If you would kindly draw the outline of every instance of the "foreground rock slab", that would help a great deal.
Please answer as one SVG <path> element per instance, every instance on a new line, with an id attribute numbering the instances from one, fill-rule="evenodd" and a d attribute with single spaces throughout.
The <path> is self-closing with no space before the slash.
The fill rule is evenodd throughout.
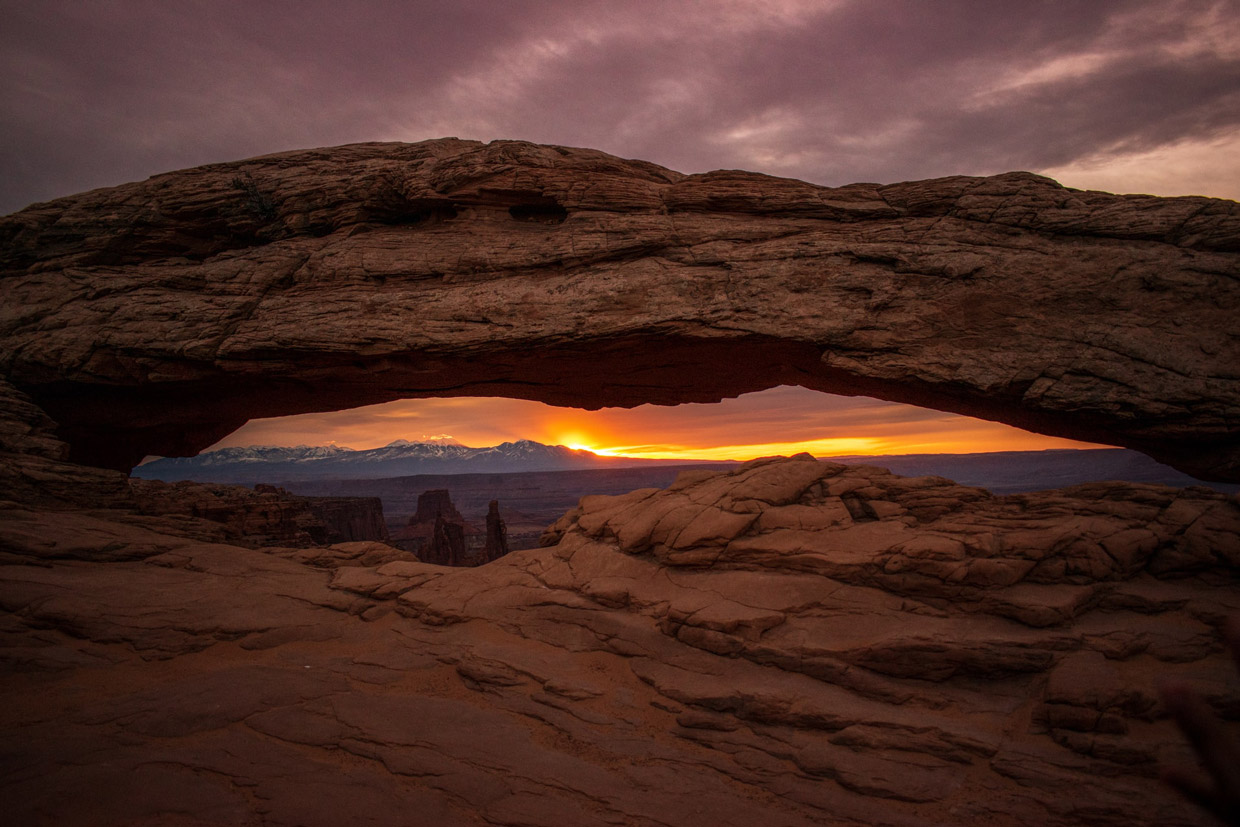
<path id="1" fill-rule="evenodd" d="M 1071 190 L 1030 173 L 832 188 L 733 170 L 690 175 L 589 150 L 501 141 L 488 144 L 448 139 L 412 144 L 358 144 L 207 166 L 32 206 L 0 221 L 0 373 L 54 419 L 77 462 L 126 471 L 147 455 L 193 455 L 252 418 L 350 407 L 405 397 L 508 395 L 585 407 L 709 401 L 782 384 L 877 397 L 998 420 L 1045 433 L 1135 448 L 1202 479 L 1240 480 L 1240 442 L 1233 415 L 1239 406 L 1240 204 L 1216 199 L 1121 196 Z"/>
<path id="2" fill-rule="evenodd" d="M 138 524 L 107 510 L 45 511 L 10 502 L 0 514 L 0 724 L 6 733 L 0 784 L 13 823 L 100 824 L 786 825 L 1207 824 L 1155 780 L 1160 766 L 1192 760 L 1157 699 L 1156 680 L 1174 676 L 1194 683 L 1225 718 L 1240 718 L 1240 685 L 1219 644 L 1218 626 L 1240 606 L 1237 572 L 1240 501 L 1202 489 L 1110 484 L 999 498 L 937 478 L 899 478 L 877 468 L 836 466 L 803 458 L 755 462 L 728 473 L 687 473 L 668 489 L 586 499 L 547 533 L 545 549 L 517 551 L 479 569 L 453 569 L 379 555 L 380 544 L 349 544 L 311 561 L 302 550 L 245 548 L 172 534 L 173 525 Z"/>

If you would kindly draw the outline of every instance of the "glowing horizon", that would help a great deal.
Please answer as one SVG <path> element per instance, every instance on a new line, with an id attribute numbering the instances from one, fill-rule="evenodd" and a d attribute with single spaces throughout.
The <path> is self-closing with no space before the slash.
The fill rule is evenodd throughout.
<path id="1" fill-rule="evenodd" d="M 589 451 L 604 456 L 644 459 L 741 460 L 806 452 L 818 456 L 965 453 L 1098 447 L 1088 443 L 1036 434 L 995 422 L 862 397 L 842 397 L 786 386 L 712 403 L 669 406 L 642 405 L 631 409 L 611 408 L 589 411 L 505 398 L 440 398 L 404 400 L 348 410 L 251 421 L 211 447 L 333 445 L 361 450 L 382 447 L 402 438 L 410 441 L 451 438 L 471 447 L 484 447 L 524 439 Z"/>

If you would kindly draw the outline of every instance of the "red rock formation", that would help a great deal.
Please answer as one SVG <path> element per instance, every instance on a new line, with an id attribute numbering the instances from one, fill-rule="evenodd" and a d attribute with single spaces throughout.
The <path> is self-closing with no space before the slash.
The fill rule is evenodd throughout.
<path id="1" fill-rule="evenodd" d="M 118 472 L 83 466 L 68 462 L 69 446 L 55 435 L 55 425 L 29 397 L 8 383 L 0 379 L 0 500 L 13 500 L 42 507 L 59 508 L 69 506 L 106 508 L 111 507 L 127 508 L 134 505 L 127 476 Z"/>
<path id="2" fill-rule="evenodd" d="M 408 396 L 509 395 L 586 407 L 706 401 L 781 384 L 872 396 L 989 418 L 1047 433 L 1131 447 L 1205 479 L 1240 480 L 1238 345 L 1234 322 L 1240 306 L 1240 206 L 1224 200 L 1079 193 L 1030 174 L 830 188 L 733 170 L 691 176 L 593 151 L 519 143 L 442 140 L 413 144 L 363 144 L 213 165 L 32 206 L 0 221 L 0 274 L 13 311 L 0 318 L 0 374 L 47 412 L 78 462 L 126 470 L 145 455 L 192 455 L 251 418 L 350 407 Z"/>
<path id="3" fill-rule="evenodd" d="M 387 542 L 389 538 L 382 510 L 382 502 L 377 498 L 347 497 L 336 498 L 318 497 L 306 497 L 306 506 L 326 527 L 327 544 L 346 542 Z"/>
<path id="4" fill-rule="evenodd" d="M 460 523 L 447 521 L 442 514 L 437 514 L 434 519 L 432 531 L 429 541 L 418 553 L 419 559 L 428 563 L 444 566 L 467 566 L 467 555 L 464 526 Z"/>
<path id="5" fill-rule="evenodd" d="M 509 553 L 506 526 L 499 513 L 498 501 L 492 499 L 489 504 L 486 519 L 486 537 L 482 562 L 489 562 L 497 559 Z"/>
<path id="6" fill-rule="evenodd" d="M 445 141 L 349 147 L 208 167 L 33 207 L 0 224 L 7 311 L 0 322 L 0 723 L 0 796 L 13 823 L 262 824 L 436 824 L 1103 825 L 1204 823 L 1155 780 L 1160 767 L 1192 760 L 1154 690 L 1168 676 L 1194 684 L 1231 729 L 1240 717 L 1240 686 L 1219 642 L 1223 619 L 1240 611 L 1240 498 L 1203 490 L 1106 483 L 1002 498 L 946 481 L 794 458 L 682 475 L 667 489 L 585 498 L 546 534 L 546 544 L 471 570 L 428 565 L 380 542 L 254 549 L 226 541 L 230 525 L 185 513 L 186 500 L 69 459 L 123 466 L 144 452 L 194 451 L 245 418 L 418 395 L 497 392 L 592 405 L 701 400 L 788 381 L 990 415 L 1031 428 L 1135 445 L 1193 472 L 1236 477 L 1236 204 L 1202 199 L 1125 198 L 1069 191 L 1028 175 L 830 189 L 742 173 L 687 176 L 582 150 Z M 243 511 L 240 530 L 285 523 L 275 512 Z M 445 556 L 461 558 L 441 509 L 434 512 Z"/>
<path id="7" fill-rule="evenodd" d="M 447 566 L 463 566 L 472 564 L 468 549 L 467 534 L 477 535 L 477 529 L 468 524 L 452 502 L 449 491 L 445 489 L 433 489 L 424 492 L 418 496 L 416 512 L 407 523 L 393 538 L 396 545 L 414 552 L 422 561 Z"/>
<path id="8" fill-rule="evenodd" d="M 466 521 L 452 502 L 449 491 L 445 489 L 427 490 L 418 496 L 416 512 L 409 522 L 410 526 L 420 524 L 432 524 L 437 518 L 463 525 Z"/>
<path id="9" fill-rule="evenodd" d="M 244 545 L 308 547 L 360 541 L 385 542 L 388 538 L 380 499 L 360 497 L 309 497 L 294 495 L 270 485 L 259 485 L 253 490 L 238 486 L 186 482 L 170 483 L 131 479 L 135 508 L 139 514 L 162 516 L 180 515 L 224 525 L 223 539 Z"/>
<path id="10" fill-rule="evenodd" d="M 185 537 L 168 518 L 130 519 L 118 510 L 42 510 L 0 501 L 0 603 L 5 609 L 0 692 L 0 790 L 13 823 L 131 823 L 406 824 L 410 815 L 441 825 L 521 824 L 916 825 L 1200 825 L 1206 822 L 1155 779 L 1161 766 L 1191 761 L 1154 688 L 1164 678 L 1189 681 L 1232 726 L 1240 711 L 1240 682 L 1218 642 L 1221 620 L 1240 609 L 1240 499 L 1202 490 L 1111 483 L 1001 498 L 935 478 L 900 478 L 875 468 L 816 463 L 804 457 L 683 475 L 668 489 L 587 498 L 554 527 L 545 549 L 514 552 L 484 567 L 464 569 L 385 559 L 377 544 L 349 544 L 321 550 L 255 550 Z"/>

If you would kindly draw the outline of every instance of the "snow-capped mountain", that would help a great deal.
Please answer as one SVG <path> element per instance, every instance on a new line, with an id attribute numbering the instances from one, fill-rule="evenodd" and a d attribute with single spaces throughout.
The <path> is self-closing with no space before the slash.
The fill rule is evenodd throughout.
<path id="1" fill-rule="evenodd" d="M 303 445 L 294 447 L 258 446 L 224 448 L 204 453 L 192 458 L 175 458 L 156 460 L 157 463 L 192 463 L 193 467 L 211 468 L 238 465 L 257 465 L 275 463 L 298 463 L 315 462 L 357 452 L 350 448 L 335 446 L 310 446 Z M 143 469 L 156 463 L 148 463 Z"/>
<path id="2" fill-rule="evenodd" d="M 483 473 L 570 470 L 671 463 L 675 461 L 647 460 L 601 456 L 588 451 L 524 440 L 482 448 L 468 447 L 449 437 L 432 437 L 419 441 L 397 440 L 381 448 L 358 450 L 336 446 L 320 446 L 223 448 L 190 458 L 161 458 L 134 468 L 133 476 L 168 481 L 193 480 L 207 482 L 268 483 L 310 479 L 363 479 L 428 474 Z"/>

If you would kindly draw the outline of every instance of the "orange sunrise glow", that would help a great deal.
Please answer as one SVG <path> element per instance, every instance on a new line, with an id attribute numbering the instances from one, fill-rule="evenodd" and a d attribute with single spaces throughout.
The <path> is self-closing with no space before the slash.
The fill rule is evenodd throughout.
<path id="1" fill-rule="evenodd" d="M 589 411 L 505 398 L 443 398 L 404 400 L 349 410 L 252 421 L 212 447 L 275 445 L 289 446 L 335 444 L 361 450 L 383 446 L 393 441 L 449 436 L 475 448 L 524 439 L 588 450 L 602 455 L 662 459 L 745 459 L 805 452 L 820 456 L 982 452 L 1096 447 L 1086 443 L 1035 434 L 994 422 L 862 397 L 841 397 L 796 387 L 781 387 L 712 404 L 688 404 L 670 407 L 646 405 L 631 409 L 611 408 Z"/>

